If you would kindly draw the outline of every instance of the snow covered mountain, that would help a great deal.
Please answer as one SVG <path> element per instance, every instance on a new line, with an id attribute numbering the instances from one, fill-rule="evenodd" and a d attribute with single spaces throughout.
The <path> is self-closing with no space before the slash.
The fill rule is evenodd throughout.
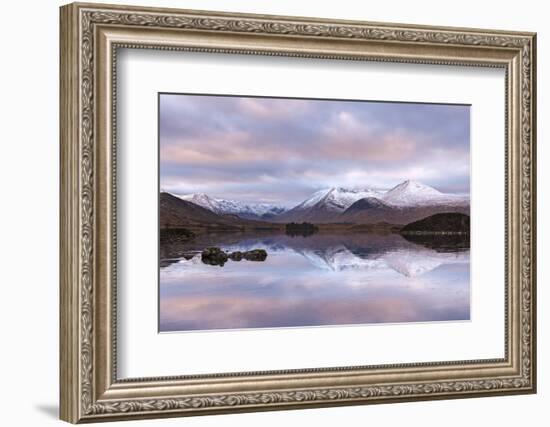
<path id="1" fill-rule="evenodd" d="M 443 193 L 431 187 L 418 182 L 407 180 L 384 193 L 380 198 L 364 198 L 354 203 L 339 216 L 338 221 L 364 224 L 369 223 L 386 222 L 394 224 L 406 224 L 439 213 L 460 213 L 469 215 L 470 211 L 469 199 L 468 195 L 459 195 Z"/>
<path id="2" fill-rule="evenodd" d="M 198 205 L 218 214 L 229 214 L 236 215 L 242 218 L 249 219 L 269 219 L 286 211 L 286 208 L 277 205 L 264 203 L 246 203 L 238 201 L 213 198 L 204 193 L 197 193 L 177 197 Z"/>
<path id="3" fill-rule="evenodd" d="M 385 192 L 368 188 L 360 189 L 350 189 L 339 187 L 334 187 L 318 191 L 301 203 L 283 214 L 276 217 L 276 221 L 298 221 L 325 222 L 334 220 L 351 205 L 357 201 L 366 198 L 380 198 Z"/>
<path id="4" fill-rule="evenodd" d="M 403 224 L 423 218 L 435 213 L 446 212 L 457 212 L 469 214 L 469 196 L 444 193 L 434 188 L 416 181 L 407 180 L 388 190 L 366 188 L 354 189 L 339 187 L 328 188 L 315 192 L 308 198 L 291 209 L 278 205 L 263 203 L 247 203 L 231 200 L 213 198 L 203 193 L 190 194 L 178 197 L 220 214 L 233 214 L 245 219 L 257 219 L 279 222 L 299 222 L 326 223 L 335 222 L 358 223 L 372 223 L 384 221 L 396 224 Z"/>
<path id="5" fill-rule="evenodd" d="M 321 203 L 325 206 L 327 210 L 332 210 L 338 212 L 342 212 L 358 200 L 368 197 L 381 197 L 385 192 L 371 189 L 348 189 L 340 187 L 321 190 L 315 193 L 309 198 L 294 208 L 295 209 L 305 209 L 312 207 Z"/>
<path id="6" fill-rule="evenodd" d="M 412 180 L 407 180 L 389 190 L 383 190 L 366 188 L 360 189 L 351 189 L 339 187 L 321 190 L 313 194 L 306 200 L 284 213 L 273 219 L 279 222 L 338 222 L 350 222 L 363 223 L 384 221 L 396 223 L 405 223 L 425 217 L 438 212 L 457 211 L 463 213 L 469 213 L 469 196 L 442 193 L 434 188 Z"/>
<path id="7" fill-rule="evenodd" d="M 192 194 L 188 195 L 178 196 L 180 199 L 188 201 L 217 213 L 218 209 L 218 203 L 213 199 L 204 193 L 198 193 L 196 194 Z"/>
<path id="8" fill-rule="evenodd" d="M 407 207 L 416 206 L 439 205 L 443 204 L 452 205 L 460 205 L 469 204 L 469 197 L 467 196 L 442 193 L 434 188 L 423 184 L 418 181 L 407 180 L 389 190 L 382 196 L 382 200 L 386 203 L 394 206 Z"/>

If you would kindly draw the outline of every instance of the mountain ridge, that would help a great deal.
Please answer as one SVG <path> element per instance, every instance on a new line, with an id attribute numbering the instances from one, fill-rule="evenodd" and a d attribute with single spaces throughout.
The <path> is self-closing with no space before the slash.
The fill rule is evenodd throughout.
<path id="1" fill-rule="evenodd" d="M 469 214 L 469 196 L 465 195 L 444 193 L 432 187 L 413 180 L 406 180 L 388 190 L 369 188 L 352 189 L 343 187 L 333 187 L 320 190 L 292 208 L 287 209 L 279 205 L 264 203 L 246 203 L 233 200 L 215 199 L 201 192 L 177 197 L 203 207 L 215 213 L 223 215 L 233 215 L 245 219 L 270 221 L 278 223 L 293 222 L 329 223 L 333 222 L 368 223 L 383 221 L 402 224 L 417 220 L 436 213 L 458 212 L 464 214 Z"/>
<path id="2" fill-rule="evenodd" d="M 469 204 L 469 197 L 453 194 L 443 193 L 430 186 L 421 183 L 417 181 L 410 180 L 406 180 L 387 191 L 382 198 L 386 203 L 396 206 L 404 206 L 408 207 L 413 206 L 431 205 L 440 204 L 464 204 L 467 200 Z"/>
<path id="3" fill-rule="evenodd" d="M 211 231 L 236 231 L 251 230 L 274 229 L 281 226 L 275 224 L 266 222 L 244 219 L 235 215 L 227 214 L 218 214 L 208 209 L 189 201 L 184 200 L 167 192 L 160 192 L 160 209 L 159 220 L 161 229 L 183 229 L 191 231 L 197 229 L 203 230 L 207 229 Z"/>
<path id="4" fill-rule="evenodd" d="M 204 193 L 195 193 L 188 195 L 176 196 L 183 200 L 191 202 L 210 210 L 219 214 L 234 214 L 246 219 L 268 219 L 274 216 L 282 213 L 286 211 L 285 207 L 279 205 L 267 203 L 251 203 L 241 202 L 236 200 L 213 198 Z"/>

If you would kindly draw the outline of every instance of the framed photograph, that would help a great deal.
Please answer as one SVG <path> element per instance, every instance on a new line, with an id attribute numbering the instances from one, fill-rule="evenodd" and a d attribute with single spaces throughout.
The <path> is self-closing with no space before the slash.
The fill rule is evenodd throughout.
<path id="1" fill-rule="evenodd" d="M 61 7 L 61 275 L 60 352 L 61 418 L 72 423 L 221 413 L 529 393 L 536 392 L 536 311 L 535 34 L 531 33 L 87 4 L 73 4 Z"/>

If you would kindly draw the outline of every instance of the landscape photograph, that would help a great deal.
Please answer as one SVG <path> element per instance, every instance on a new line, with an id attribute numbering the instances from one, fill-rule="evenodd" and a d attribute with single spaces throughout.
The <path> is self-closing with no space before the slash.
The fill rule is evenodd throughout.
<path id="1" fill-rule="evenodd" d="M 172 332 L 407 323 L 412 322 L 468 321 L 470 317 L 470 105 L 346 100 L 159 93 L 159 332 Z"/>

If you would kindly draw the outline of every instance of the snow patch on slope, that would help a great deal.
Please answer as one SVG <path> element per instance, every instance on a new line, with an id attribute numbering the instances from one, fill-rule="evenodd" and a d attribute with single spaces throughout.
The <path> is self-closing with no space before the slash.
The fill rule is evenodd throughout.
<path id="1" fill-rule="evenodd" d="M 358 200 L 368 197 L 381 197 L 384 193 L 383 191 L 368 189 L 350 189 L 339 187 L 321 190 L 315 193 L 309 198 L 294 208 L 297 210 L 307 209 L 314 206 L 318 205 L 322 206 L 331 211 L 342 212 Z"/>
<path id="2" fill-rule="evenodd" d="M 277 215 L 287 210 L 283 207 L 278 205 L 265 203 L 245 203 L 239 201 L 213 198 L 203 193 L 194 194 L 179 196 L 182 200 L 188 201 L 203 207 L 219 214 L 230 214 L 256 216 L 260 217 L 264 215 Z"/>
<path id="3" fill-rule="evenodd" d="M 383 195 L 382 200 L 387 203 L 396 206 L 403 207 L 416 206 L 439 205 L 444 204 L 457 205 L 469 203 L 469 197 L 467 196 L 442 193 L 434 188 L 416 181 L 408 180 L 400 184 L 389 190 Z"/>
<path id="4" fill-rule="evenodd" d="M 456 206 L 467 206 L 469 202 L 469 195 L 462 195 L 442 193 L 434 188 L 413 180 L 407 180 L 389 190 L 380 190 L 367 188 L 359 189 L 352 189 L 340 187 L 327 188 L 314 193 L 308 198 L 293 208 L 289 212 L 311 211 L 319 209 L 337 214 L 343 212 L 357 201 L 366 198 L 377 199 L 386 204 L 398 208 L 445 205 Z M 232 200 L 213 198 L 203 193 L 197 193 L 178 197 L 196 204 L 219 214 L 232 214 L 244 217 L 253 218 L 272 217 L 288 211 L 284 206 L 266 203 L 248 203 Z"/>

